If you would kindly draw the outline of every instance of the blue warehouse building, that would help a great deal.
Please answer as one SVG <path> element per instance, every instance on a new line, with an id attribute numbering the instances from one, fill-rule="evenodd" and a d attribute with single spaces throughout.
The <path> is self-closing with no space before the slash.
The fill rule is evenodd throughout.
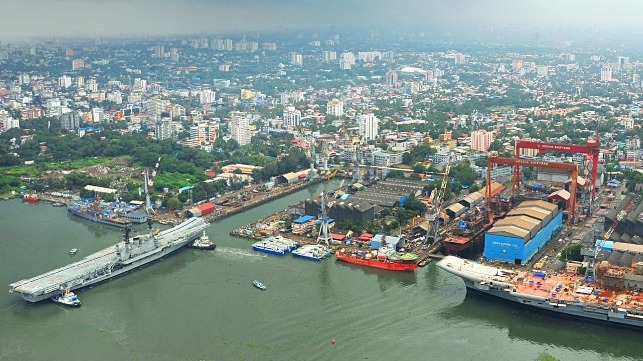
<path id="1" fill-rule="evenodd" d="M 562 226 L 562 214 L 556 205 L 544 201 L 536 200 L 534 201 L 525 201 L 508 213 L 506 217 L 494 223 L 493 227 L 486 232 L 485 236 L 484 257 L 491 260 L 525 265 L 550 239 L 558 233 Z"/>

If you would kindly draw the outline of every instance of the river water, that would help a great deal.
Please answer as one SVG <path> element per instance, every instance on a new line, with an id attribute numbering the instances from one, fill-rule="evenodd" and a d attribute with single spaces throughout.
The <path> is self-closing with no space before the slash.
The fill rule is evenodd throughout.
<path id="1" fill-rule="evenodd" d="M 296 258 L 271 256 L 252 251 L 250 241 L 229 236 L 229 231 L 318 194 L 321 184 L 212 224 L 207 232 L 219 247 L 214 251 L 180 250 L 175 254 L 132 273 L 76 292 L 84 305 L 79 309 L 71 309 L 46 301 L 31 305 L 10 292 L 0 292 L 0 360 L 390 360 L 404 358 L 422 360 L 534 360 L 544 352 L 561 360 L 643 360 L 642 333 L 575 321 L 563 320 L 483 298 L 467 297 L 461 280 L 437 269 L 433 263 L 412 273 L 398 273 L 365 268 L 338 262 L 331 258 L 318 263 Z M 63 209 L 44 204 L 35 205 L 10 200 L 0 202 L 0 284 L 4 285 L 48 271 L 116 243 L 121 237 L 120 230 L 74 218 Z M 269 289 L 262 292 L 252 286 L 252 279 L 260 279 Z M 71 248 L 79 248 L 78 254 L 72 258 L 68 253 Z M 137 225 L 133 233 L 145 228 Z"/>

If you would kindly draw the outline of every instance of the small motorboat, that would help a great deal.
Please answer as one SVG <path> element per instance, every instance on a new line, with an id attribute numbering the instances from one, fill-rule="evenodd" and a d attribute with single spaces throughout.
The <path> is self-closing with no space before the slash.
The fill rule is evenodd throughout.
<path id="1" fill-rule="evenodd" d="M 253 285 L 257 288 L 261 290 L 267 290 L 266 286 L 261 282 L 257 280 L 254 280 L 253 283 Z"/>
<path id="2" fill-rule="evenodd" d="M 80 307 L 81 303 L 77 296 L 72 292 L 71 292 L 69 288 L 66 288 L 62 294 L 52 297 L 51 300 L 57 303 L 58 303 L 71 307 Z"/>
<path id="3" fill-rule="evenodd" d="M 73 256 L 74 255 L 76 254 L 78 250 L 77 248 L 74 248 L 70 250 L 69 253 L 69 254 Z"/>

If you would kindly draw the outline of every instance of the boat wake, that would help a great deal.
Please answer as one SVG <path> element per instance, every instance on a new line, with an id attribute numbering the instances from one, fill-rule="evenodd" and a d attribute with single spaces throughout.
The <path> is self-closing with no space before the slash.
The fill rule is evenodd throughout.
<path id="1" fill-rule="evenodd" d="M 267 255 L 247 250 L 237 248 L 227 247 L 218 247 L 216 251 L 217 255 L 219 255 L 226 259 L 233 260 L 241 260 L 256 261 L 263 258 L 267 257 Z"/>

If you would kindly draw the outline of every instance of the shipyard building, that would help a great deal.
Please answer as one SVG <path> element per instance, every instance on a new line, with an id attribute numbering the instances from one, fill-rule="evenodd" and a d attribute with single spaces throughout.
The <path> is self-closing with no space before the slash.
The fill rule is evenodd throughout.
<path id="1" fill-rule="evenodd" d="M 556 205 L 544 201 L 537 200 L 523 202 L 508 213 L 506 217 L 494 223 L 493 227 L 488 230 L 485 235 L 484 256 L 487 260 L 506 262 L 524 265 L 555 235 L 559 232 L 562 226 L 562 214 Z"/>
<path id="2" fill-rule="evenodd" d="M 352 194 L 344 194 L 334 200 L 329 200 L 328 216 L 340 221 L 347 220 L 356 223 L 362 223 L 371 222 L 380 217 L 380 212 L 386 208 L 391 208 L 403 205 L 407 198 L 420 196 L 426 184 L 418 181 L 403 179 L 386 179 L 378 182 L 367 188 L 355 183 L 351 188 L 358 189 L 363 189 Z M 305 215 L 318 215 L 321 207 L 319 199 L 310 199 L 304 202 Z"/>

